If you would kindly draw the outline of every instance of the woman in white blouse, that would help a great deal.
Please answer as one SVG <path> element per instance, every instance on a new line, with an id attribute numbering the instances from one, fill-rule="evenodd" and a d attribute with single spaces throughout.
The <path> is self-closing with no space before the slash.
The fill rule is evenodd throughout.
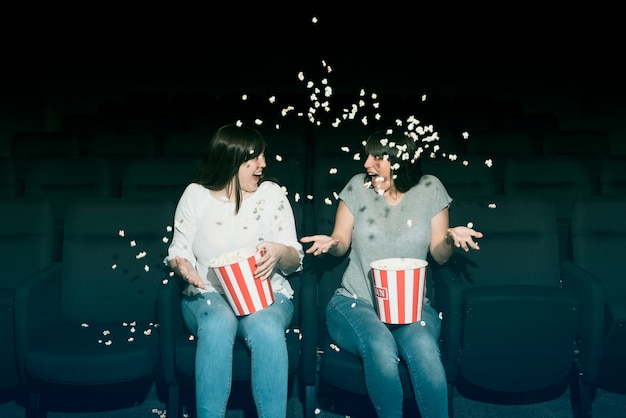
<path id="1" fill-rule="evenodd" d="M 184 321 L 197 338 L 196 364 L 195 369 L 197 414 L 199 418 L 225 416 L 231 385 L 233 346 L 236 338 L 243 338 L 252 351 L 252 387 L 258 416 L 286 417 L 288 382 L 288 362 L 285 334 L 293 315 L 293 291 L 285 276 L 302 269 L 303 249 L 297 238 L 293 211 L 287 198 L 277 183 L 267 180 L 263 182 L 263 171 L 266 166 L 264 138 L 256 129 L 234 125 L 226 125 L 217 130 L 207 146 L 195 181 L 187 186 L 178 203 L 175 214 L 173 239 L 166 260 L 170 267 L 187 282 L 182 305 Z M 262 251 L 262 256 L 257 262 L 255 278 L 270 280 L 274 296 L 274 304 L 250 314 L 238 316 L 229 305 L 219 281 L 210 267 L 211 261 L 226 253 L 250 246 Z"/>

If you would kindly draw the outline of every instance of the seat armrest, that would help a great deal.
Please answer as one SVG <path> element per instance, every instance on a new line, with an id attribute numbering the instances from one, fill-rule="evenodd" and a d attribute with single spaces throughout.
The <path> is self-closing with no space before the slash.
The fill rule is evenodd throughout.
<path id="1" fill-rule="evenodd" d="M 306 386 L 315 386 L 316 382 L 317 354 L 318 327 L 317 316 L 318 307 L 317 304 L 317 277 L 311 264 L 306 264 L 300 279 L 301 281 L 300 291 L 301 321 L 301 331 L 302 335 L 301 346 L 302 353 L 301 358 L 301 362 L 302 366 L 301 371 L 302 384 Z"/>
<path id="2" fill-rule="evenodd" d="M 605 313 L 605 307 L 606 299 L 602 285 L 598 278 L 572 261 L 562 261 L 561 266 L 561 273 L 563 286 L 574 290 L 579 300 L 579 322 L 578 327 L 579 365 L 583 381 L 588 384 L 595 382 L 600 365 L 604 335 Z"/>
<path id="3" fill-rule="evenodd" d="M 434 270 L 434 284 L 435 294 L 434 307 L 442 314 L 442 323 L 440 339 L 441 341 L 441 351 L 442 361 L 446 370 L 447 377 L 449 382 L 454 382 L 457 375 L 457 357 L 460 349 L 462 325 L 462 285 L 459 279 L 452 274 L 452 270 L 446 267 L 442 267 Z"/>
<path id="4" fill-rule="evenodd" d="M 161 353 L 162 371 L 164 375 L 165 382 L 169 384 L 177 384 L 175 364 L 175 355 L 177 342 L 181 337 L 185 329 L 181 305 L 182 293 L 184 286 L 184 281 L 175 275 L 166 283 L 161 286 L 159 290 L 157 302 L 157 310 L 159 321 L 159 341 Z"/>
<path id="5" fill-rule="evenodd" d="M 26 354 L 33 340 L 40 337 L 42 331 L 60 320 L 61 285 L 62 275 L 62 262 L 55 262 L 20 282 L 15 291 L 15 341 L 18 370 L 23 383 L 25 383 L 25 360 Z"/>

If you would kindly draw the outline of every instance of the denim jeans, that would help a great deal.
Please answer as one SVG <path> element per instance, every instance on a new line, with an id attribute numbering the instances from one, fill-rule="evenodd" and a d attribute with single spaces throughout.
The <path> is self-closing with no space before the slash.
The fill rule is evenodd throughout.
<path id="1" fill-rule="evenodd" d="M 423 305 L 422 322 L 403 325 L 387 325 L 378 318 L 375 308 L 367 303 L 341 295 L 335 294 L 331 299 L 326 310 L 328 331 L 334 342 L 342 349 L 359 356 L 363 359 L 367 391 L 379 417 L 383 418 L 402 417 L 403 395 L 398 366 L 400 361 L 405 362 L 410 374 L 414 395 L 422 418 L 448 418 L 448 400 L 446 375 L 441 360 L 438 342 L 441 325 L 441 321 L 436 311 L 428 304 Z"/>
<path id="2" fill-rule="evenodd" d="M 288 357 L 285 333 L 293 317 L 294 309 L 292 301 L 282 294 L 274 293 L 275 302 L 268 307 L 249 315 L 240 317 L 235 315 L 224 296 L 214 292 L 206 292 L 191 297 L 187 296 L 182 299 L 182 310 L 184 319 L 189 329 L 197 337 L 197 347 L 195 365 L 197 418 L 220 417 L 225 416 L 232 385 L 233 346 L 236 338 L 243 338 L 251 352 L 252 363 L 251 368 L 251 387 L 257 411 L 259 417 L 285 417 L 288 392 Z"/>

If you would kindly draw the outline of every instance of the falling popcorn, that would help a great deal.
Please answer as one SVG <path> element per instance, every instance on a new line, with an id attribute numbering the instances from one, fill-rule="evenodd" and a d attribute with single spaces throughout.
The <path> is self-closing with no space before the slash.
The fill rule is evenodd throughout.
<path id="1" fill-rule="evenodd" d="M 144 269 L 147 273 L 150 269 L 148 265 L 144 265 Z"/>
<path id="2" fill-rule="evenodd" d="M 125 231 L 123 230 L 119 230 L 118 234 L 119 234 L 120 237 L 124 237 L 125 235 Z"/>
<path id="3" fill-rule="evenodd" d="M 491 203 L 487 206 L 492 209 L 496 208 L 496 203 Z"/>
<path id="4" fill-rule="evenodd" d="M 131 240 L 130 242 L 130 246 L 133 247 L 135 247 L 137 245 L 135 240 Z"/>
<path id="5" fill-rule="evenodd" d="M 423 320 L 421 320 L 420 323 L 421 326 L 424 327 L 426 326 L 426 322 Z"/>
<path id="6" fill-rule="evenodd" d="M 473 221 L 472 223 L 471 221 L 467 223 L 467 227 L 469 228 L 473 228 Z"/>

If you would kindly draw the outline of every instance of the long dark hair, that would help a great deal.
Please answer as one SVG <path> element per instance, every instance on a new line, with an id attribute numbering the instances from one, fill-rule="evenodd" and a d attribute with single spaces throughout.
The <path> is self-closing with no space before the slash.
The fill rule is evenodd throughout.
<path id="1" fill-rule="evenodd" d="M 387 158 L 391 165 L 391 171 L 395 187 L 398 191 L 403 193 L 419 183 L 422 173 L 420 154 L 421 151 L 417 141 L 401 128 L 396 130 L 378 131 L 370 135 L 366 141 L 365 146 L 365 152 L 376 157 Z"/>
<path id="2" fill-rule="evenodd" d="M 221 190 L 233 183 L 235 187 L 234 193 L 235 197 L 235 214 L 239 211 L 241 203 L 241 190 L 238 175 L 239 167 L 244 163 L 259 156 L 266 149 L 266 142 L 262 135 L 254 128 L 232 124 L 223 126 L 217 130 L 206 147 L 194 181 L 210 190 Z"/>

